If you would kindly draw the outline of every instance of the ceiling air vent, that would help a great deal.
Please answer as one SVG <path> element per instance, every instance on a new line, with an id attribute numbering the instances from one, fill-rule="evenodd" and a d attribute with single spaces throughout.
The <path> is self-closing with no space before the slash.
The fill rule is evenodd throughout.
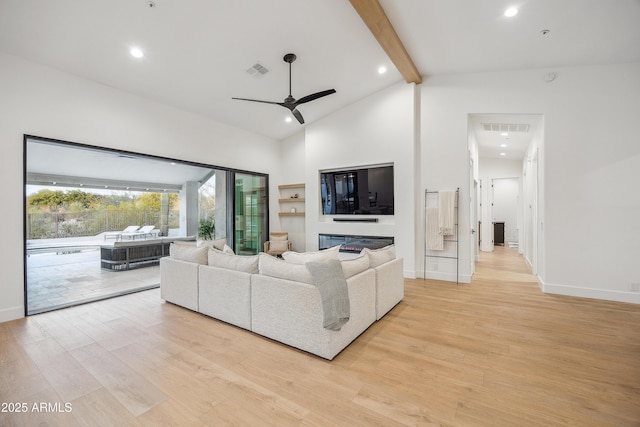
<path id="1" fill-rule="evenodd" d="M 529 132 L 530 124 L 516 124 L 494 123 L 482 123 L 483 129 L 484 131 L 497 132 L 507 132 L 511 133 L 518 132 L 525 132 L 523 133 Z"/>
<path id="2" fill-rule="evenodd" d="M 268 73 L 269 69 L 257 62 L 256 63 L 247 69 L 246 72 L 250 75 L 256 77 L 261 77 Z"/>

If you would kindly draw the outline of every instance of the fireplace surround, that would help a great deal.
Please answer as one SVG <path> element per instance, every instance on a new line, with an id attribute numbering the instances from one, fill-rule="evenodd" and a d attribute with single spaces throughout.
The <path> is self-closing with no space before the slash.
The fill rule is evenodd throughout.
<path id="1" fill-rule="evenodd" d="M 394 237 L 386 236 L 371 236 L 353 235 L 331 234 L 319 234 L 319 249 L 321 250 L 340 245 L 340 252 L 359 253 L 363 248 L 376 249 L 381 248 L 389 245 L 394 244 Z"/>

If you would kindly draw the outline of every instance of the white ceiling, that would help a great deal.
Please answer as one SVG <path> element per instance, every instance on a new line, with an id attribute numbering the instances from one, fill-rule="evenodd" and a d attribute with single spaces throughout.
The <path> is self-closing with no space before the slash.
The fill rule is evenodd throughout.
<path id="1" fill-rule="evenodd" d="M 71 144 L 44 141 L 39 139 L 27 138 L 27 184 L 51 187 L 57 186 L 65 188 L 78 187 L 101 189 L 106 191 L 119 190 L 164 192 L 162 191 L 177 192 L 187 181 L 205 183 L 212 174 L 212 169 L 196 165 L 122 152 L 93 148 Z"/>
<path id="2" fill-rule="evenodd" d="M 478 147 L 479 157 L 500 158 L 511 160 L 522 160 L 531 141 L 542 120 L 542 116 L 538 114 L 472 114 L 469 118 L 469 125 L 475 137 Z"/>
<path id="3" fill-rule="evenodd" d="M 75 75 L 277 139 L 282 139 L 299 131 L 302 127 L 296 121 L 285 123 L 288 111 L 278 106 L 230 100 L 235 97 L 282 101 L 288 93 L 288 66 L 281 57 L 288 52 L 297 53 L 298 59 L 293 65 L 293 96 L 297 98 L 333 87 L 337 93 L 301 106 L 300 111 L 309 123 L 379 90 L 401 81 L 401 77 L 347 0 L 180 0 L 154 0 L 156 7 L 150 8 L 147 0 L 0 0 L 0 51 L 63 70 Z M 569 66 L 640 61 L 640 0 L 381 0 L 382 5 L 424 79 L 436 74 Z M 252 77 L 245 71 L 258 61 L 271 71 L 261 78 Z M 515 3 L 521 12 L 512 19 L 503 17 L 503 10 Z M 135 60 L 128 51 L 133 44 L 145 50 L 145 58 Z M 385 63 L 390 71 L 380 77 L 376 68 Z M 541 34 L 543 28 L 551 31 L 546 37 Z"/>

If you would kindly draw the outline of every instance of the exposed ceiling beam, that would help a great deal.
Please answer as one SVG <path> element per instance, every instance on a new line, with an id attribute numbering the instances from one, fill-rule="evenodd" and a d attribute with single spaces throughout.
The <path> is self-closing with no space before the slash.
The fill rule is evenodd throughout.
<path id="1" fill-rule="evenodd" d="M 422 78 L 416 67 L 384 11 L 378 0 L 350 0 L 351 4 L 360 16 L 403 77 L 406 82 L 419 84 L 422 82 Z"/>

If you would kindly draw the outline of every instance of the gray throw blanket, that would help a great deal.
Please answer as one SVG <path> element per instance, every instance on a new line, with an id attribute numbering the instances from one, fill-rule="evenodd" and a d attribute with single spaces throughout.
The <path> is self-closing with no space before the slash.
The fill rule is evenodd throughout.
<path id="1" fill-rule="evenodd" d="M 314 282 L 320 293 L 324 317 L 323 322 L 323 327 L 331 330 L 338 331 L 350 319 L 350 305 L 347 285 L 340 261 L 336 260 L 330 260 L 321 262 L 308 262 L 306 265 L 312 275 Z"/>

